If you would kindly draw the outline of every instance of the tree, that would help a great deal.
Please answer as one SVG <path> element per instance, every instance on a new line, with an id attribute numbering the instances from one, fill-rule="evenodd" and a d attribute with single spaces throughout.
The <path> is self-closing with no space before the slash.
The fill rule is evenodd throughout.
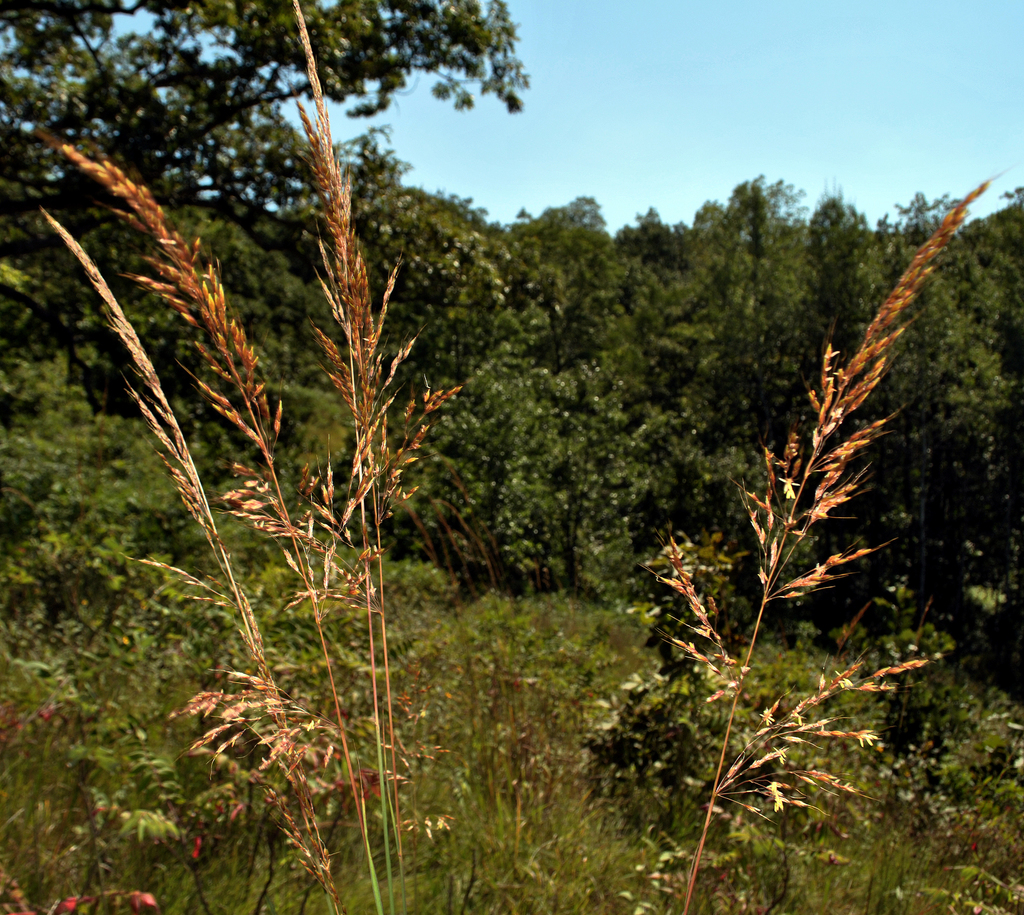
<path id="1" fill-rule="evenodd" d="M 75 216 L 68 228 L 79 233 L 104 217 L 85 214 L 97 192 L 32 134 L 40 129 L 79 143 L 90 143 L 137 170 L 154 191 L 173 205 L 201 204 L 271 241 L 264 224 L 270 214 L 279 220 L 306 202 L 306 178 L 300 174 L 297 135 L 280 104 L 308 91 L 302 51 L 293 37 L 291 3 L 283 0 L 0 0 L 0 176 L 5 198 L 0 215 L 21 221 L 41 206 Z M 349 115 L 370 115 L 384 110 L 414 72 L 437 74 L 434 94 L 465 110 L 474 104 L 469 84 L 496 95 L 513 112 L 522 108 L 518 92 L 529 84 L 515 53 L 516 30 L 503 0 L 491 0 L 485 13 L 477 0 L 312 0 L 305 11 L 318 52 L 325 92 L 335 103 L 355 102 Z M 52 245 L 50 233 L 19 236 L 0 238 L 0 257 Z"/>
<path id="2" fill-rule="evenodd" d="M 112 203 L 41 140 L 37 130 L 95 148 L 134 170 L 167 206 L 201 221 L 203 234 L 210 235 L 210 219 L 245 233 L 259 252 L 281 252 L 268 260 L 250 256 L 258 274 L 292 272 L 307 280 L 316 241 L 307 233 L 311 205 L 297 132 L 285 113 L 283 103 L 308 91 L 303 53 L 293 35 L 293 13 L 287 0 L 0 0 L 0 257 L 8 261 L 0 283 L 0 343 L 12 351 L 30 345 L 65 352 L 71 375 L 81 381 L 96 410 L 117 360 L 107 358 L 108 335 L 63 252 L 52 250 L 60 240 L 41 223 L 39 207 L 53 211 L 76 236 L 87 240 L 108 276 L 139 270 L 115 217 L 97 203 Z M 309 0 L 304 9 L 319 56 L 325 93 L 355 117 L 383 111 L 412 74 L 424 72 L 439 77 L 433 93 L 464 109 L 473 105 L 472 86 L 496 96 L 513 112 L 528 81 L 515 54 L 516 30 L 503 0 L 490 0 L 485 10 L 478 0 Z M 168 351 L 174 351 L 176 330 L 161 325 Z M 275 312 L 280 320 L 302 308 Z"/>
<path id="3" fill-rule="evenodd" d="M 599 206 L 593 198 L 580 197 L 563 207 L 548 208 L 536 220 L 523 214 L 509 232 L 514 242 L 513 251 L 520 275 L 513 280 L 513 287 L 524 300 L 532 300 L 543 312 L 545 326 L 537 341 L 537 358 L 555 375 L 595 358 L 606 343 L 606 337 L 616 312 L 616 302 L 621 271 L 616 259 L 613 241 L 607 234 Z"/>

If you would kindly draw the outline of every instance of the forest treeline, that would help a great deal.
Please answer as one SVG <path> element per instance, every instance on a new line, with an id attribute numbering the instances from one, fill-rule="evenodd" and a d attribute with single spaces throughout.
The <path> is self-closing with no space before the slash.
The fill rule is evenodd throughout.
<path id="1" fill-rule="evenodd" d="M 792 186 L 759 178 L 737 186 L 727 202 L 707 202 L 689 224 L 667 225 L 654 209 L 612 235 L 590 197 L 500 226 L 469 201 L 427 193 L 403 183 L 404 168 L 375 133 L 349 147 L 359 231 L 378 293 L 392 264 L 401 261 L 390 319 L 392 347 L 420 335 L 406 368 L 408 382 L 435 388 L 465 385 L 436 431 L 433 454 L 417 472 L 421 490 L 396 519 L 392 556 L 432 560 L 468 590 L 561 591 L 618 606 L 664 601 L 654 578 L 642 569 L 671 532 L 694 540 L 719 533 L 733 555 L 752 548 L 752 536 L 736 483 L 760 481 L 762 444 L 778 446 L 792 424 L 808 419 L 807 387 L 819 369 L 823 340 L 849 353 L 872 313 L 951 203 L 919 196 L 874 227 L 836 192 L 807 207 Z M 958 660 L 1020 696 L 1024 604 L 1021 577 L 1024 342 L 1024 195 L 1020 191 L 999 212 L 970 223 L 948 249 L 922 297 L 894 367 L 862 421 L 896 414 L 871 461 L 869 493 L 812 548 L 820 559 L 847 543 L 890 544 L 862 562 L 863 574 L 791 605 L 778 625 L 783 636 L 809 621 L 825 638 L 875 598 L 912 593 L 918 612 L 956 641 Z M 70 256 L 56 249 L 6 256 L 0 268 L 1 598 L 6 614 L 36 613 L 53 623 L 92 604 L 110 609 L 113 593 L 141 574 L 122 554 L 182 557 L 195 543 L 147 447 L 122 377 L 124 359 Z M 288 405 L 281 443 L 295 472 L 323 433 L 342 454 L 345 444 L 308 322 L 329 323 L 314 272 L 316 237 L 308 231 L 274 245 L 207 209 L 184 206 L 175 215 L 216 251 L 228 289 Z M 213 477 L 228 475 L 218 458 L 233 433 L 188 393 L 201 363 L 166 308 L 121 277 L 141 268 L 139 241 L 117 223 L 102 223 L 83 240 L 132 311 L 173 395 L 180 398 Z M 741 623 L 757 569 L 739 559 L 730 611 Z M 8 242 L 27 235 L 28 215 L 5 225 Z M 887 625 L 867 611 L 864 626 Z"/>
<path id="2" fill-rule="evenodd" d="M 470 202 L 410 188 L 380 132 L 349 147 L 358 227 L 378 295 L 399 259 L 391 345 L 418 333 L 406 379 L 421 386 L 464 385 L 420 471 L 421 493 L 397 519 L 393 556 L 430 559 L 468 589 L 559 591 L 621 605 L 662 601 L 652 578 L 640 569 L 670 533 L 721 537 L 734 555 L 750 549 L 753 537 L 735 483 L 758 478 L 761 444 L 776 445 L 803 416 L 825 337 L 846 352 L 951 201 L 916 198 L 874 227 L 837 193 L 806 207 L 793 187 L 757 177 L 698 210 L 691 225 L 666 225 L 653 209 L 613 235 L 588 197 L 498 226 Z M 84 243 L 137 317 L 169 389 L 184 403 L 202 366 L 166 307 L 136 292 L 123 274 L 145 271 L 139 242 L 104 205 L 113 203 L 40 138 L 55 134 L 110 155 L 139 174 L 188 231 L 198 231 L 219 260 L 230 292 L 289 405 L 282 442 L 297 468 L 323 432 L 345 451 L 308 323 L 330 324 L 313 266 L 318 260 L 314 202 L 289 104 L 309 89 L 287 0 L 234 3 L 12 1 L 0 7 L 0 551 L 6 612 L 30 607 L 50 621 L 81 612 L 81 599 L 109 607 L 110 585 L 95 564 L 113 563 L 115 587 L 139 575 L 122 555 L 184 554 L 192 545 L 139 433 L 122 375 L 124 357 L 78 269 L 38 212 L 45 205 Z M 864 574 L 791 606 L 783 627 L 809 620 L 825 637 L 873 599 L 901 589 L 958 643 L 957 658 L 1021 695 L 1024 598 L 1018 569 L 1021 544 L 1024 192 L 1018 191 L 998 213 L 970 223 L 946 253 L 921 302 L 897 363 L 864 420 L 897 414 L 872 460 L 870 493 L 813 548 L 822 556 L 849 542 L 889 546 L 864 561 Z M 474 88 L 517 112 L 529 80 L 517 55 L 517 30 L 505 2 L 362 0 L 356 4 L 305 4 L 328 98 L 356 116 L 382 111 L 416 73 L 435 77 L 434 95 L 471 108 Z M 207 408 L 194 404 L 187 413 L 215 477 L 231 433 Z M 739 617 L 754 580 L 753 563 L 733 564 Z"/>

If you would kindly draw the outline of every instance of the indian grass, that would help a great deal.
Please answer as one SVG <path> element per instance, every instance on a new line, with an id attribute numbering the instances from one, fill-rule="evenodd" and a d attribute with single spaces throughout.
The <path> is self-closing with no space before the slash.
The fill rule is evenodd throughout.
<path id="1" fill-rule="evenodd" d="M 272 405 L 256 351 L 229 305 L 217 266 L 201 254 L 200 239 L 187 240 L 171 226 L 151 192 L 110 161 L 89 159 L 70 145 L 53 141 L 67 158 L 127 206 L 119 215 L 155 243 L 148 261 L 155 275 L 131 277 L 144 289 L 161 297 L 196 333 L 195 346 L 215 381 L 196 380 L 201 394 L 251 444 L 252 458 L 231 465 L 239 485 L 222 497 L 222 509 L 277 545 L 297 580 L 288 608 L 308 607 L 314 621 L 333 698 L 333 715 L 302 705 L 282 689 L 268 660 L 259 621 L 219 531 L 216 516 L 184 435 L 145 347 L 91 258 L 49 213 L 45 216 L 77 258 L 104 302 L 109 324 L 126 347 L 141 383 L 130 392 L 159 446 L 161 457 L 188 511 L 204 533 L 221 575 L 216 578 L 153 562 L 210 601 L 234 611 L 255 672 L 231 671 L 234 691 L 203 691 L 183 709 L 187 714 L 218 717 L 223 723 L 208 729 L 191 747 L 226 750 L 251 733 L 267 753 L 261 769 L 276 765 L 289 786 L 288 797 L 263 787 L 304 867 L 324 891 L 331 912 L 347 911 L 332 873 L 331 858 L 318 821 L 308 752 L 315 736 L 327 742 L 326 765 L 339 747 L 356 812 L 377 914 L 407 910 L 399 767 L 387 635 L 382 529 L 396 505 L 408 499 L 413 490 L 403 489 L 403 474 L 423 445 L 433 414 L 458 390 L 428 391 L 406 404 L 398 446 L 388 423 L 396 397 L 395 375 L 414 343 L 410 339 L 386 363 L 383 330 L 396 275 L 393 270 L 379 306 L 373 307 L 366 270 L 352 225 L 351 188 L 335 158 L 328 114 L 301 8 L 293 4 L 316 112 L 315 121 L 300 107 L 314 181 L 322 203 L 327 241 L 321 240 L 322 288 L 341 333 L 340 342 L 316 326 L 312 329 L 327 361 L 327 372 L 350 415 L 354 438 L 347 483 L 337 486 L 330 455 L 319 472 L 304 470 L 297 508 L 286 491 L 274 454 L 284 412 L 282 402 Z M 385 873 L 377 874 L 368 823 L 366 776 L 355 764 L 324 625 L 340 606 L 365 612 L 376 771 Z"/>
<path id="2" fill-rule="evenodd" d="M 878 740 L 874 730 L 854 728 L 841 718 L 817 715 L 820 707 L 844 692 L 884 692 L 895 688 L 888 678 L 922 667 L 928 660 L 915 657 L 863 676 L 861 660 L 819 678 L 817 690 L 798 700 L 785 695 L 761 711 L 759 722 L 736 753 L 731 738 L 766 610 L 776 601 L 791 600 L 826 587 L 848 573 L 847 567 L 879 548 L 850 546 L 808 569 L 791 572 L 801 547 L 820 524 L 861 492 L 866 471 L 854 463 L 884 432 L 889 416 L 852 429 L 847 424 L 883 379 L 895 356 L 895 345 L 909 324 L 907 311 L 935 267 L 935 257 L 946 247 L 966 217 L 968 208 L 990 185 L 985 181 L 952 209 L 916 255 L 867 328 L 861 344 L 845 365 L 829 340 L 825 343 L 818 387 L 807 392 L 816 420 L 808 435 L 793 425 L 780 455 L 764 447 L 765 487 L 759 492 L 743 489 L 748 516 L 759 545 L 760 604 L 742 661 L 732 656 L 715 626 L 715 600 L 701 601 L 678 546 L 672 540 L 668 554 L 673 573 L 659 579 L 682 595 L 694 618 L 684 623 L 700 643 L 666 636 L 677 649 L 712 673 L 721 686 L 706 700 L 732 699 L 701 830 L 689 871 L 683 913 L 689 913 L 708 835 L 720 800 L 730 800 L 758 816 L 763 813 L 740 798 L 753 792 L 768 800 L 775 813 L 790 807 L 811 807 L 808 791 L 857 793 L 857 787 L 834 773 L 792 762 L 786 757 L 791 749 L 831 740 L 855 740 L 862 745 Z"/>

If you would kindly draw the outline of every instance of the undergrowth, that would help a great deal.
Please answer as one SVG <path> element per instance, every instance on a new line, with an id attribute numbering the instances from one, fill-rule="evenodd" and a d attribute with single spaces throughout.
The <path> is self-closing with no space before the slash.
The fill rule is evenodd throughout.
<path id="1" fill-rule="evenodd" d="M 406 833 L 410 912 L 680 912 L 704 785 L 713 759 L 706 755 L 667 788 L 654 768 L 615 763 L 600 748 L 616 740 L 654 743 L 645 750 L 653 760 L 670 751 L 689 725 L 716 730 L 701 693 L 668 687 L 660 661 L 642 647 L 649 631 L 639 618 L 555 597 L 481 599 L 454 612 L 447 576 L 425 565 L 390 567 L 401 737 L 411 759 L 408 810 L 418 827 Z M 167 717 L 212 675 L 186 651 L 186 602 L 168 618 L 154 605 L 125 643 L 120 629 L 82 654 L 72 627 L 50 642 L 13 645 L 4 632 L 0 868 L 18 883 L 26 904 L 96 894 L 100 872 L 108 889 L 150 893 L 165 912 L 234 912 L 318 912 L 324 908 L 259 797 L 258 753 L 180 754 L 196 732 L 190 719 Z M 723 812 L 710 836 L 697 911 L 761 913 L 782 893 L 774 911 L 794 913 L 972 911 L 1019 912 L 1012 889 L 1020 879 L 1024 711 L 996 693 L 985 693 L 936 666 L 914 686 L 920 694 L 939 692 L 960 713 L 906 751 L 852 746 L 829 758 L 869 795 L 836 799 L 820 812 L 789 810 L 777 827 L 741 809 Z M 760 648 L 751 701 L 815 681 L 826 658 L 808 632 L 791 648 L 771 638 Z M 335 876 L 353 911 L 374 905 L 355 821 L 339 804 L 334 834 Z M 303 631 L 271 613 L 266 621 L 281 638 L 274 665 L 282 670 L 314 663 Z M 885 729 L 890 705 L 870 698 L 856 711 L 861 721 Z M 243 661 L 244 648 L 225 626 L 222 658 Z M 881 655 L 900 648 L 898 632 L 867 649 Z M 20 911 L 9 883 L 2 898 L 9 911 Z M 662 726 L 641 730 L 634 726 L 654 713 Z M 128 896 L 110 902 L 110 911 L 130 910 Z"/>

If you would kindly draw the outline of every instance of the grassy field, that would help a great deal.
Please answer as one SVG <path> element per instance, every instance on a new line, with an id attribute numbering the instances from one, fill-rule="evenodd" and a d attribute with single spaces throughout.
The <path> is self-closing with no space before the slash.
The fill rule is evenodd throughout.
<path id="1" fill-rule="evenodd" d="M 403 791 L 407 909 L 418 913 L 677 912 L 701 818 L 700 804 L 714 759 L 678 753 L 695 732 L 721 728 L 683 679 L 659 677 L 660 657 L 643 647 L 649 630 L 633 615 L 544 596 L 458 602 L 438 571 L 408 564 L 394 568 L 393 676 L 404 714 L 399 736 L 408 784 Z M 325 902 L 288 848 L 275 812 L 260 799 L 274 773 L 258 771 L 265 749 L 238 744 L 233 753 L 182 752 L 198 732 L 195 720 L 171 714 L 217 677 L 189 646 L 220 640 L 224 662 L 241 647 L 228 626 L 214 632 L 154 605 L 144 625 L 81 646 L 82 633 L 70 629 L 36 640 L 7 626 L 2 646 L 3 764 L 0 770 L 0 846 L 6 911 L 48 911 L 67 897 L 102 897 L 86 911 L 138 911 L 147 892 L 164 912 L 319 912 Z M 1024 858 L 1021 711 L 993 694 L 980 695 L 937 664 L 908 701 L 925 725 L 924 742 L 901 748 L 849 749 L 829 763 L 851 773 L 869 797 L 819 798 L 819 810 L 791 810 L 773 823 L 731 804 L 715 826 L 697 898 L 699 912 L 1021 912 L 1020 861 Z M 351 913 L 374 906 L 353 813 L 338 785 L 342 773 L 335 760 L 321 771 L 319 807 L 334 856 L 335 878 Z M 750 699 L 815 676 L 826 659 L 808 643 L 787 649 L 765 642 Z M 273 666 L 292 688 L 310 688 L 317 676 L 297 622 L 281 617 L 264 623 L 281 637 Z M 874 701 L 856 712 L 885 729 L 890 705 Z M 623 766 L 616 741 L 647 746 Z M 929 701 L 956 712 L 941 717 Z M 368 774 L 366 795 L 377 788 Z"/>

